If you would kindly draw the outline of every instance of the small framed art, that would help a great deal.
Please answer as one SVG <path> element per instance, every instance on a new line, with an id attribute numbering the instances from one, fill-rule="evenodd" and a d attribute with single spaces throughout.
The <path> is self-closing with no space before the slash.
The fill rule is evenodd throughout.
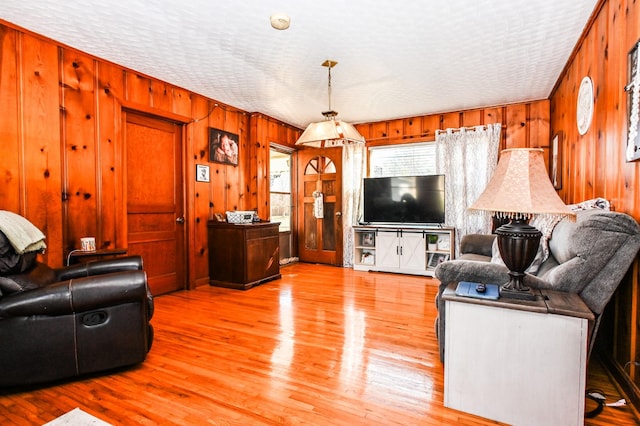
<path id="1" fill-rule="evenodd" d="M 628 132 L 626 144 L 625 155 L 626 161 L 635 161 L 640 159 L 640 66 L 640 62 L 638 56 L 638 51 L 640 47 L 640 39 L 630 51 L 628 55 L 628 71 L 629 81 L 625 89 L 628 94 L 627 108 L 628 120 Z"/>
<path id="2" fill-rule="evenodd" d="M 560 131 L 553 136 L 551 143 L 550 177 L 553 184 L 554 188 L 558 190 L 562 188 L 562 132 Z"/>
<path id="3" fill-rule="evenodd" d="M 197 164 L 196 167 L 196 181 L 199 182 L 209 182 L 210 180 L 210 171 L 209 167 L 210 166 Z"/>

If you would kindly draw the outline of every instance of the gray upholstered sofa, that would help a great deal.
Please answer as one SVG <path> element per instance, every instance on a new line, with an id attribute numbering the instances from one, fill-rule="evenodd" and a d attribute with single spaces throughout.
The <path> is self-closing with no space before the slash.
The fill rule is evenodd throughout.
<path id="1" fill-rule="evenodd" d="M 575 222 L 565 218 L 554 226 L 548 243 L 549 256 L 540 266 L 536 275 L 526 274 L 524 284 L 534 288 L 547 288 L 562 291 L 577 293 L 597 318 L 591 328 L 589 354 L 599 325 L 601 314 L 635 258 L 640 248 L 640 227 L 634 218 L 626 214 L 598 209 L 578 210 Z M 435 269 L 435 276 L 441 283 L 436 302 L 438 309 L 438 317 L 436 321 L 436 333 L 438 337 L 441 360 L 444 360 L 444 303 L 439 296 L 450 283 L 462 281 L 503 284 L 509 280 L 507 268 L 501 264 L 492 262 L 494 235 L 475 235 L 465 235 L 461 240 L 460 255 L 457 259 L 442 263 Z"/>

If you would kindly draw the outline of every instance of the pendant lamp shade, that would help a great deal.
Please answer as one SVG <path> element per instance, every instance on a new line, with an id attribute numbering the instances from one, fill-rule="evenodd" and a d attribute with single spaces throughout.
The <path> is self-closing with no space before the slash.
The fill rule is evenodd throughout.
<path id="1" fill-rule="evenodd" d="M 333 119 L 329 119 L 324 121 L 309 124 L 306 129 L 296 143 L 296 145 L 303 145 L 314 147 L 329 147 L 342 146 L 347 144 L 360 143 L 365 143 L 364 137 L 358 132 L 352 124 L 344 122 L 340 120 Z"/>
<path id="2" fill-rule="evenodd" d="M 326 120 L 309 124 L 295 144 L 321 148 L 328 147 L 334 147 L 354 144 L 365 143 L 365 139 L 356 129 L 352 124 L 336 119 L 337 113 L 331 109 L 331 68 L 335 66 L 338 62 L 331 60 L 327 60 L 321 65 L 328 68 L 328 82 L 329 110 L 322 113 Z"/>

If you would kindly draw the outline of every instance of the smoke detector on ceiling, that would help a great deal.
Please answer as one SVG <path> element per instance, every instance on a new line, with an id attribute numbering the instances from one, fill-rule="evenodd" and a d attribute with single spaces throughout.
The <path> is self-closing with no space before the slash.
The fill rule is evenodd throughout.
<path id="1" fill-rule="evenodd" d="M 277 30 L 285 30 L 289 28 L 290 24 L 290 17 L 283 13 L 276 13 L 270 16 L 270 22 L 272 27 Z"/>

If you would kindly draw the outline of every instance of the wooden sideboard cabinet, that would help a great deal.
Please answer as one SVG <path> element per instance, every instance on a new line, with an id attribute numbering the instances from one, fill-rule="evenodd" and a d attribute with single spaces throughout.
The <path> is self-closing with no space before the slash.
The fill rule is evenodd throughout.
<path id="1" fill-rule="evenodd" d="M 235 224 L 223 222 L 209 221 L 208 226 L 209 260 L 209 273 L 211 285 L 237 289 L 248 289 L 268 280 L 280 278 L 279 261 L 279 223 L 263 222 L 244 224 Z"/>

